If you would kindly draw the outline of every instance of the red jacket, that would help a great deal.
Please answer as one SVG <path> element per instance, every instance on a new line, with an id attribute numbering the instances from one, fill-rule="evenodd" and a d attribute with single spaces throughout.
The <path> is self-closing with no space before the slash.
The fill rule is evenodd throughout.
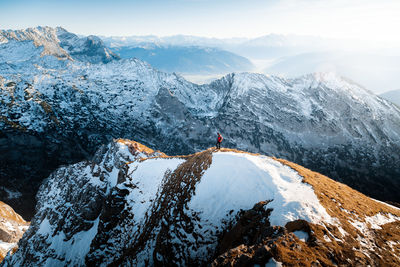
<path id="1" fill-rule="evenodd" d="M 221 135 L 219 135 L 217 141 L 217 142 L 221 143 L 219 142 L 222 142 L 223 138 Z"/>

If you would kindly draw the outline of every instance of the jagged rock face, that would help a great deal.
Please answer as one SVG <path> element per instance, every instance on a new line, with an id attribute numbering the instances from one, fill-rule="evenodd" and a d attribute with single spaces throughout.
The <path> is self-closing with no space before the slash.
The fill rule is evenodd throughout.
<path id="1" fill-rule="evenodd" d="M 69 32 L 64 29 L 59 27 L 57 30 L 57 36 L 60 41 L 60 45 L 63 49 L 67 51 L 70 56 L 75 59 L 80 61 L 94 63 L 107 63 L 114 60 L 118 60 L 120 56 L 118 56 L 108 49 L 99 37 L 95 36 L 90 36 L 81 38 L 74 34 Z"/>
<path id="2" fill-rule="evenodd" d="M 0 201 L 0 262 L 2 261 L 9 251 L 12 253 L 18 248 L 17 243 L 29 226 L 29 223 L 27 222 L 8 205 Z"/>
<path id="3" fill-rule="evenodd" d="M 12 31 L 0 30 L 0 43 L 3 49 L 6 48 L 10 48 L 7 44 L 8 43 L 12 44 L 16 42 L 21 43 L 28 43 L 32 42 L 36 47 L 42 47 L 43 49 L 40 56 L 51 55 L 61 59 L 74 59 L 80 61 L 94 63 L 107 63 L 113 60 L 120 59 L 117 55 L 111 52 L 97 36 L 90 36 L 81 38 L 74 34 L 67 31 L 60 27 L 55 28 L 47 27 L 37 27 L 35 28 L 29 28 L 25 30 Z M 15 48 L 11 45 L 11 50 L 15 50 Z M 14 54 L 16 51 L 10 51 Z"/>
<path id="4" fill-rule="evenodd" d="M 226 149 L 216 151 L 211 149 L 187 156 L 170 157 L 160 152 L 156 152 L 136 142 L 120 139 L 99 150 L 93 159 L 57 169 L 42 185 L 38 194 L 37 212 L 28 230 L 20 241 L 18 250 L 3 262 L 4 266 L 169 266 L 173 265 L 196 266 L 211 264 L 218 266 L 238 266 L 267 263 L 273 261 L 292 264 L 324 266 L 343 265 L 364 265 L 379 266 L 399 263 L 399 241 L 400 210 L 369 198 L 344 185 L 287 161 Z"/>
<path id="5" fill-rule="evenodd" d="M 114 60 L 106 64 L 90 64 L 67 60 L 58 60 L 49 50 L 50 44 L 41 46 L 43 38 L 49 43 L 54 39 L 64 39 L 62 50 L 70 56 L 77 55 L 88 56 L 87 47 L 72 34 L 62 29 L 48 29 L 37 46 L 26 39 L 27 33 L 9 32 L 4 36 L 13 35 L 22 37 L 8 37 L 0 46 L 0 96 L 1 104 L 0 135 L 0 181 L 6 185 L 7 190 L 20 191 L 29 203 L 22 203 L 20 199 L 10 199 L 8 194 L 0 189 L 1 196 L 29 218 L 33 209 L 29 205 L 41 181 L 60 165 L 74 163 L 88 158 L 99 146 L 119 137 L 135 139 L 173 155 L 192 153 L 206 148 L 215 143 L 215 135 L 218 130 L 225 137 L 223 145 L 285 158 L 326 174 L 378 199 L 399 202 L 400 179 L 399 154 L 400 113 L 398 108 L 354 84 L 332 74 L 315 74 L 292 79 L 246 73 L 229 75 L 208 85 L 195 85 L 174 74 L 163 73 L 138 60 Z M 90 37 L 97 48 L 96 38 Z"/>

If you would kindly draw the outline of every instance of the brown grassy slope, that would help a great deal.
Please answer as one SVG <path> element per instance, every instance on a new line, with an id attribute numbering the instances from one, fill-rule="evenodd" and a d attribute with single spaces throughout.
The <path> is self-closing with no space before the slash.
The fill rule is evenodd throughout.
<path id="1" fill-rule="evenodd" d="M 390 213 L 400 217 L 400 209 L 396 208 L 374 200 L 355 190 L 346 185 L 335 181 L 323 175 L 286 160 L 274 158 L 278 161 L 292 168 L 303 177 L 303 182 L 310 184 L 313 188 L 321 204 L 326 208 L 328 213 L 333 217 L 340 215 L 339 219 L 347 220 L 351 218 L 356 220 L 365 219 L 366 216 L 373 216 L 379 213 Z M 344 212 L 343 209 L 348 211 L 351 213 Z"/>
<path id="2" fill-rule="evenodd" d="M 335 262 L 352 266 L 400 266 L 400 220 L 383 225 L 378 229 L 372 229 L 370 224 L 365 221 L 366 217 L 374 216 L 378 214 L 386 215 L 391 214 L 400 217 L 400 209 L 385 204 L 374 200 L 355 190 L 347 186 L 318 173 L 314 172 L 294 163 L 281 159 L 274 159 L 296 170 L 303 178 L 303 182 L 310 184 L 313 188 L 320 202 L 331 216 L 338 219 L 342 228 L 347 232 L 343 237 L 338 228 L 334 226 L 322 227 L 318 225 L 309 224 L 311 229 L 311 234 L 319 245 L 315 247 L 308 247 L 315 253 L 307 252 L 314 256 L 317 251 L 325 258 L 325 253 L 329 253 Z M 357 221 L 367 224 L 368 230 L 361 230 L 351 224 L 350 221 Z M 288 254 L 282 253 L 281 259 L 286 260 L 293 263 L 293 258 L 287 259 Z M 328 236 L 331 240 L 331 242 L 324 241 L 324 236 Z"/>

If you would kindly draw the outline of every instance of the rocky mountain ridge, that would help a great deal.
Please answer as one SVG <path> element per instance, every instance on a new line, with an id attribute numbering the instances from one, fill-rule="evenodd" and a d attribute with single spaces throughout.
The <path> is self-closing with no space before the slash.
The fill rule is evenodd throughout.
<path id="1" fill-rule="evenodd" d="M 67 31 L 61 27 L 54 28 L 50 27 L 42 27 L 38 27 L 15 31 L 11 30 L 0 30 L 0 44 L 3 46 L 12 46 L 16 43 L 24 43 L 24 44 L 32 42 L 37 47 L 43 47 L 43 50 L 40 55 L 42 56 L 51 55 L 59 59 L 66 60 L 76 60 L 84 62 L 97 63 L 107 63 L 113 60 L 119 59 L 119 57 L 109 50 L 105 45 L 101 39 L 93 35 L 81 38 L 74 34 Z"/>
<path id="2" fill-rule="evenodd" d="M 98 150 L 94 159 L 59 168 L 42 185 L 38 194 L 37 212 L 28 230 L 19 243 L 19 248 L 14 255 L 6 258 L 1 266 L 35 266 L 39 265 L 76 266 L 155 266 L 188 265 L 239 266 L 279 262 L 285 265 L 294 264 L 320 266 L 350 265 L 393 266 L 400 264 L 399 254 L 400 250 L 399 235 L 400 209 L 372 199 L 340 183 L 287 161 L 230 149 L 217 150 L 213 148 L 186 156 L 168 156 L 133 141 L 118 139 Z"/>
<path id="3" fill-rule="evenodd" d="M 5 188 L 0 188 L 0 195 L 22 215 L 31 218 L 33 211 L 34 196 L 42 180 L 61 165 L 75 163 L 88 158 L 102 145 L 110 141 L 113 137 L 132 138 L 173 155 L 191 153 L 205 149 L 215 142 L 215 132 L 220 131 L 224 137 L 224 146 L 281 157 L 328 175 L 378 199 L 398 202 L 399 179 L 400 113 L 398 107 L 376 96 L 355 83 L 331 73 L 307 75 L 293 79 L 250 73 L 234 73 L 206 85 L 196 85 L 175 74 L 163 73 L 138 60 L 113 60 L 106 64 L 63 60 L 46 51 L 48 45 L 36 45 L 31 41 L 10 40 L 0 45 L 0 130 L 0 179 Z M 21 192 L 23 197 L 11 198 L 7 192 Z M 62 30 L 48 30 L 53 34 Z"/>

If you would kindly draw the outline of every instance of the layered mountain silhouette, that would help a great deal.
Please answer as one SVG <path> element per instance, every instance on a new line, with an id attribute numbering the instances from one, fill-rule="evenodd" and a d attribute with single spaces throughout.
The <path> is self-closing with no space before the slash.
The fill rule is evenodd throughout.
<path id="1" fill-rule="evenodd" d="M 207 85 L 196 85 L 175 74 L 164 73 L 137 59 L 117 59 L 93 37 L 81 38 L 58 28 L 40 27 L 21 31 L 2 31 L 0 35 L 0 152 L 0 197 L 28 219 L 32 217 L 35 203 L 34 197 L 41 182 L 60 166 L 88 159 L 100 146 L 120 137 L 134 139 L 172 155 L 188 154 L 205 149 L 215 143 L 216 131 L 221 132 L 224 137 L 224 146 L 284 158 L 343 182 L 360 191 L 380 200 L 399 202 L 400 176 L 399 160 L 400 132 L 400 112 L 397 106 L 376 96 L 355 83 L 332 73 L 315 73 L 292 79 L 249 73 L 232 73 Z M 87 43 L 92 43 L 94 48 L 87 52 Z"/>
<path id="2" fill-rule="evenodd" d="M 187 74 L 205 75 L 220 74 L 238 71 L 250 71 L 255 68 L 252 63 L 246 58 L 227 51 L 216 48 L 203 47 L 197 46 L 164 46 L 152 44 L 143 44 L 138 46 L 120 46 L 111 48 L 113 52 L 126 59 L 135 58 L 142 60 L 150 64 L 157 69 L 168 72 L 175 72 Z"/>
<path id="3" fill-rule="evenodd" d="M 399 266 L 400 209 L 372 199 L 343 184 L 334 181 L 325 176 L 288 161 L 226 148 L 218 150 L 211 148 L 194 154 L 181 156 L 170 156 L 130 140 L 118 139 L 98 150 L 92 160 L 61 167 L 51 174 L 40 187 L 35 215 L 28 230 L 20 241 L 18 250 L 3 261 L 2 266 L 201 266 L 235 266 L 264 265 L 268 263 L 280 263 L 284 265 L 321 266 Z"/>

